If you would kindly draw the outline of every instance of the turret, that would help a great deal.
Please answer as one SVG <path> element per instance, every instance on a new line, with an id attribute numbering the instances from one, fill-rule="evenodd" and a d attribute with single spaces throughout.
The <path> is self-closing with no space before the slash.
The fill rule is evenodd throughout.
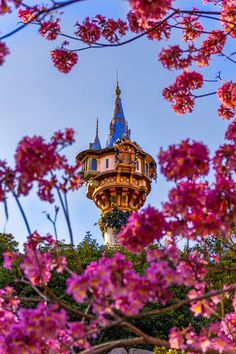
<path id="1" fill-rule="evenodd" d="M 81 162 L 83 166 L 82 173 L 84 181 L 86 182 L 87 190 L 86 194 L 89 199 L 92 199 L 103 215 L 114 210 L 129 212 L 138 211 L 144 204 L 147 196 L 150 192 L 151 188 L 151 181 L 156 178 L 156 164 L 152 156 L 142 150 L 140 146 L 130 138 L 130 131 L 124 116 L 120 95 L 121 93 L 118 83 L 115 92 L 116 96 L 113 114 L 111 119 L 109 132 L 105 148 L 102 149 L 98 135 L 98 128 L 97 126 L 94 144 L 90 144 L 89 149 L 81 152 L 77 155 L 77 159 Z M 114 244 L 116 236 L 114 231 L 111 227 L 109 231 L 104 234 L 105 243 Z"/>

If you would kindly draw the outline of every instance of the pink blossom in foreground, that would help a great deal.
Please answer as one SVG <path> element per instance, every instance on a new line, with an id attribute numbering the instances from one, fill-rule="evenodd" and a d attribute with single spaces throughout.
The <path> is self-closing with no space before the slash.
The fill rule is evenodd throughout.
<path id="1" fill-rule="evenodd" d="M 18 253 L 10 252 L 8 251 L 3 254 L 4 258 L 3 267 L 9 270 L 13 269 L 12 268 L 13 263 L 15 263 L 17 259 L 18 259 L 20 254 Z"/>
<path id="2" fill-rule="evenodd" d="M 158 156 L 161 171 L 165 176 L 169 180 L 178 180 L 184 178 L 196 178 L 207 174 L 209 170 L 209 153 L 207 147 L 203 144 L 195 141 L 191 142 L 188 140 L 184 140 L 178 145 L 171 145 L 165 152 L 162 148 Z"/>
<path id="3" fill-rule="evenodd" d="M 147 246 L 155 240 L 160 240 L 163 235 L 165 224 L 165 222 L 163 214 L 154 208 L 150 206 L 140 212 L 136 212 L 132 213 L 128 220 L 128 224 L 122 229 L 118 236 L 119 242 L 122 246 L 134 252 L 142 252 L 143 248 Z"/>

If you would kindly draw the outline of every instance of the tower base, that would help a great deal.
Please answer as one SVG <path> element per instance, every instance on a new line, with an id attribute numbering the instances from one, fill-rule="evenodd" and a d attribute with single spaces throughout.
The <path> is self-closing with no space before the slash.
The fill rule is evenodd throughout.
<path id="1" fill-rule="evenodd" d="M 109 226 L 104 234 L 104 239 L 105 245 L 111 246 L 115 246 L 117 243 L 117 236 L 113 229 L 110 227 Z"/>

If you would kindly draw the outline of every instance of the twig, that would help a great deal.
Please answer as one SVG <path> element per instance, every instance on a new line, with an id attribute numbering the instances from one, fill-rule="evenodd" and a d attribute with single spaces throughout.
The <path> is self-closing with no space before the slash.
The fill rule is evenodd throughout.
<path id="1" fill-rule="evenodd" d="M 18 197 L 14 191 L 12 191 L 12 193 L 19 209 L 24 221 L 25 225 L 27 229 L 28 234 L 30 235 L 31 233 L 31 231 L 27 218 L 23 208 Z"/>

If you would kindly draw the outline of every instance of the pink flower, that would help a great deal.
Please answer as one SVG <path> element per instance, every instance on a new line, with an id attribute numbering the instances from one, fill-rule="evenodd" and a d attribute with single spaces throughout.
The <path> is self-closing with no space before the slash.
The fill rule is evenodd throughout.
<path id="1" fill-rule="evenodd" d="M 200 67 L 204 66 L 208 66 L 212 55 L 220 54 L 222 51 L 224 47 L 226 41 L 226 37 L 224 32 L 219 30 L 213 30 L 209 35 L 207 39 L 203 42 L 200 49 L 197 53 L 198 53 L 195 57 L 195 59 Z"/>
<path id="2" fill-rule="evenodd" d="M 231 81 L 232 82 L 227 82 L 225 83 L 219 88 L 217 92 L 219 99 L 220 100 L 222 104 L 219 109 L 218 112 L 221 117 L 225 119 L 230 119 L 235 115 L 236 107 L 236 83 Z"/>
<path id="3" fill-rule="evenodd" d="M 191 72 L 185 71 L 176 77 L 176 82 L 163 90 L 163 95 L 166 100 L 172 102 L 172 106 L 174 110 L 177 114 L 183 114 L 187 112 L 191 113 L 193 109 L 194 105 L 194 100 L 193 95 L 191 91 L 202 87 L 203 83 L 203 77 L 201 74 L 194 71 Z"/>
<path id="4" fill-rule="evenodd" d="M 169 339 L 170 345 L 172 349 L 184 349 L 184 342 L 185 344 L 184 336 L 182 331 L 176 329 L 176 327 L 173 327 L 170 332 L 169 335 Z"/>
<path id="5" fill-rule="evenodd" d="M 135 12 L 142 17 L 156 20 L 159 19 L 164 16 L 171 6 L 172 4 L 172 0 L 160 0 L 156 1 L 136 0 L 129 0 L 130 5 L 133 11 Z"/>
<path id="6" fill-rule="evenodd" d="M 57 38 L 60 31 L 59 19 L 58 19 L 54 21 L 48 21 L 42 22 L 40 26 L 40 30 L 39 33 L 48 40 L 54 40 Z"/>
<path id="7" fill-rule="evenodd" d="M 18 258 L 19 259 L 20 254 L 19 253 L 11 252 L 8 251 L 3 254 L 4 258 L 4 260 L 3 267 L 10 270 L 12 269 L 13 262 L 14 264 Z"/>
<path id="8" fill-rule="evenodd" d="M 231 37 L 235 38 L 236 36 L 236 29 L 234 24 L 236 20 L 236 5 L 234 0 L 222 0 L 222 9 L 221 14 L 222 26 L 223 26 L 226 33 L 229 33 Z"/>
<path id="9" fill-rule="evenodd" d="M 197 38 L 201 36 L 203 29 L 203 27 L 196 16 L 188 15 L 190 16 L 186 16 L 180 17 L 179 24 L 183 26 L 183 35 L 182 39 L 186 42 L 191 41 L 191 42 L 196 40 Z"/>
<path id="10" fill-rule="evenodd" d="M 26 278 L 34 285 L 46 284 L 51 280 L 52 272 L 55 268 L 59 273 L 63 271 L 66 265 L 66 259 L 63 257 L 58 257 L 51 252 L 55 244 L 51 236 L 42 237 L 36 232 L 28 237 L 27 242 L 25 246 L 25 254 L 22 262 L 20 266 L 24 273 Z M 43 252 L 37 249 L 39 244 L 44 244 L 49 248 L 49 252 Z"/>
<path id="11" fill-rule="evenodd" d="M 235 341 L 236 339 L 236 312 L 232 312 L 232 313 L 227 314 L 221 324 L 221 327 L 223 331 L 231 340 Z"/>
<path id="12" fill-rule="evenodd" d="M 104 16 L 98 15 L 93 19 L 86 17 L 82 24 L 76 23 L 77 28 L 76 35 L 82 39 L 86 43 L 92 44 L 98 42 L 101 37 L 105 38 L 109 43 L 115 43 L 119 42 L 119 38 L 125 35 L 128 29 L 127 23 L 120 19 L 116 20 L 112 19 L 106 19 Z"/>
<path id="13" fill-rule="evenodd" d="M 200 315 L 204 317 L 209 318 L 215 314 L 217 309 L 217 305 L 218 305 L 220 301 L 220 297 L 215 295 L 216 296 L 213 296 L 209 299 L 204 299 L 193 301 L 192 300 L 190 310 L 194 313 L 194 316 L 198 316 Z M 204 296 L 206 289 L 206 284 L 204 283 L 194 284 L 195 289 L 190 291 L 188 294 L 188 298 L 191 300 L 199 297 Z M 214 293 L 213 290 L 212 293 Z"/>
<path id="14" fill-rule="evenodd" d="M 217 173 L 219 178 L 219 175 L 230 176 L 232 172 L 236 171 L 236 154 L 235 156 L 236 150 L 236 146 L 232 144 L 224 144 L 217 150 L 213 159 L 213 162 L 215 170 Z"/>
<path id="15" fill-rule="evenodd" d="M 6 42 L 0 42 L 0 65 L 2 65 L 5 61 L 6 56 L 10 54 L 10 52 L 8 48 L 5 43 Z"/>
<path id="16" fill-rule="evenodd" d="M 225 107 L 230 109 L 234 109 L 236 106 L 236 82 L 231 82 L 224 83 L 221 88 L 218 89 L 218 96 L 220 100 Z"/>
<path id="17" fill-rule="evenodd" d="M 55 146 L 52 144 L 47 144 L 42 137 L 38 136 L 33 136 L 32 138 L 28 137 L 24 137 L 19 143 L 15 153 L 16 166 L 17 170 L 30 181 L 41 178 L 47 174 L 50 169 L 53 169 L 55 162 Z"/>
<path id="18" fill-rule="evenodd" d="M 37 20 L 37 17 L 39 13 L 39 9 L 38 6 L 33 6 L 35 7 L 23 9 L 19 9 L 18 14 L 19 19 L 25 24 L 26 24 L 35 20 Z"/>
<path id="19" fill-rule="evenodd" d="M 95 43 L 100 39 L 101 35 L 101 30 L 95 19 L 91 19 L 88 17 L 87 16 L 81 25 L 79 22 L 76 23 L 77 31 L 74 33 L 79 37 L 86 43 Z"/>
<path id="20" fill-rule="evenodd" d="M 56 49 L 51 51 L 51 57 L 54 64 L 57 69 L 61 72 L 66 74 L 70 72 L 75 65 L 77 64 L 78 60 L 78 56 L 76 52 L 68 51 L 64 49 Z"/>
<path id="21" fill-rule="evenodd" d="M 228 140 L 232 140 L 235 144 L 236 142 L 236 120 L 234 120 L 228 127 L 227 131 L 226 129 L 225 138 Z"/>
<path id="22" fill-rule="evenodd" d="M 154 208 L 150 206 L 140 212 L 136 212 L 132 213 L 128 220 L 127 226 L 122 229 L 118 236 L 119 242 L 122 246 L 128 249 L 133 252 L 140 252 L 147 246 L 155 240 L 160 240 L 163 236 L 165 224 L 165 220 L 163 214 Z"/>
<path id="23" fill-rule="evenodd" d="M 209 170 L 209 153 L 207 147 L 201 143 L 195 141 L 191 142 L 188 140 L 184 140 L 178 145 L 171 145 L 167 151 L 161 150 L 158 156 L 161 171 L 165 176 L 169 180 L 179 180 L 185 178 L 191 179 L 199 177 L 203 175 L 207 175 Z"/>
<path id="24" fill-rule="evenodd" d="M 187 57 L 183 58 L 183 50 L 177 45 L 169 46 L 169 48 L 167 49 L 162 49 L 162 50 L 159 55 L 159 59 L 164 67 L 171 70 L 172 69 L 183 69 L 191 65 L 192 61 L 192 59 L 191 55 L 187 55 Z"/>

